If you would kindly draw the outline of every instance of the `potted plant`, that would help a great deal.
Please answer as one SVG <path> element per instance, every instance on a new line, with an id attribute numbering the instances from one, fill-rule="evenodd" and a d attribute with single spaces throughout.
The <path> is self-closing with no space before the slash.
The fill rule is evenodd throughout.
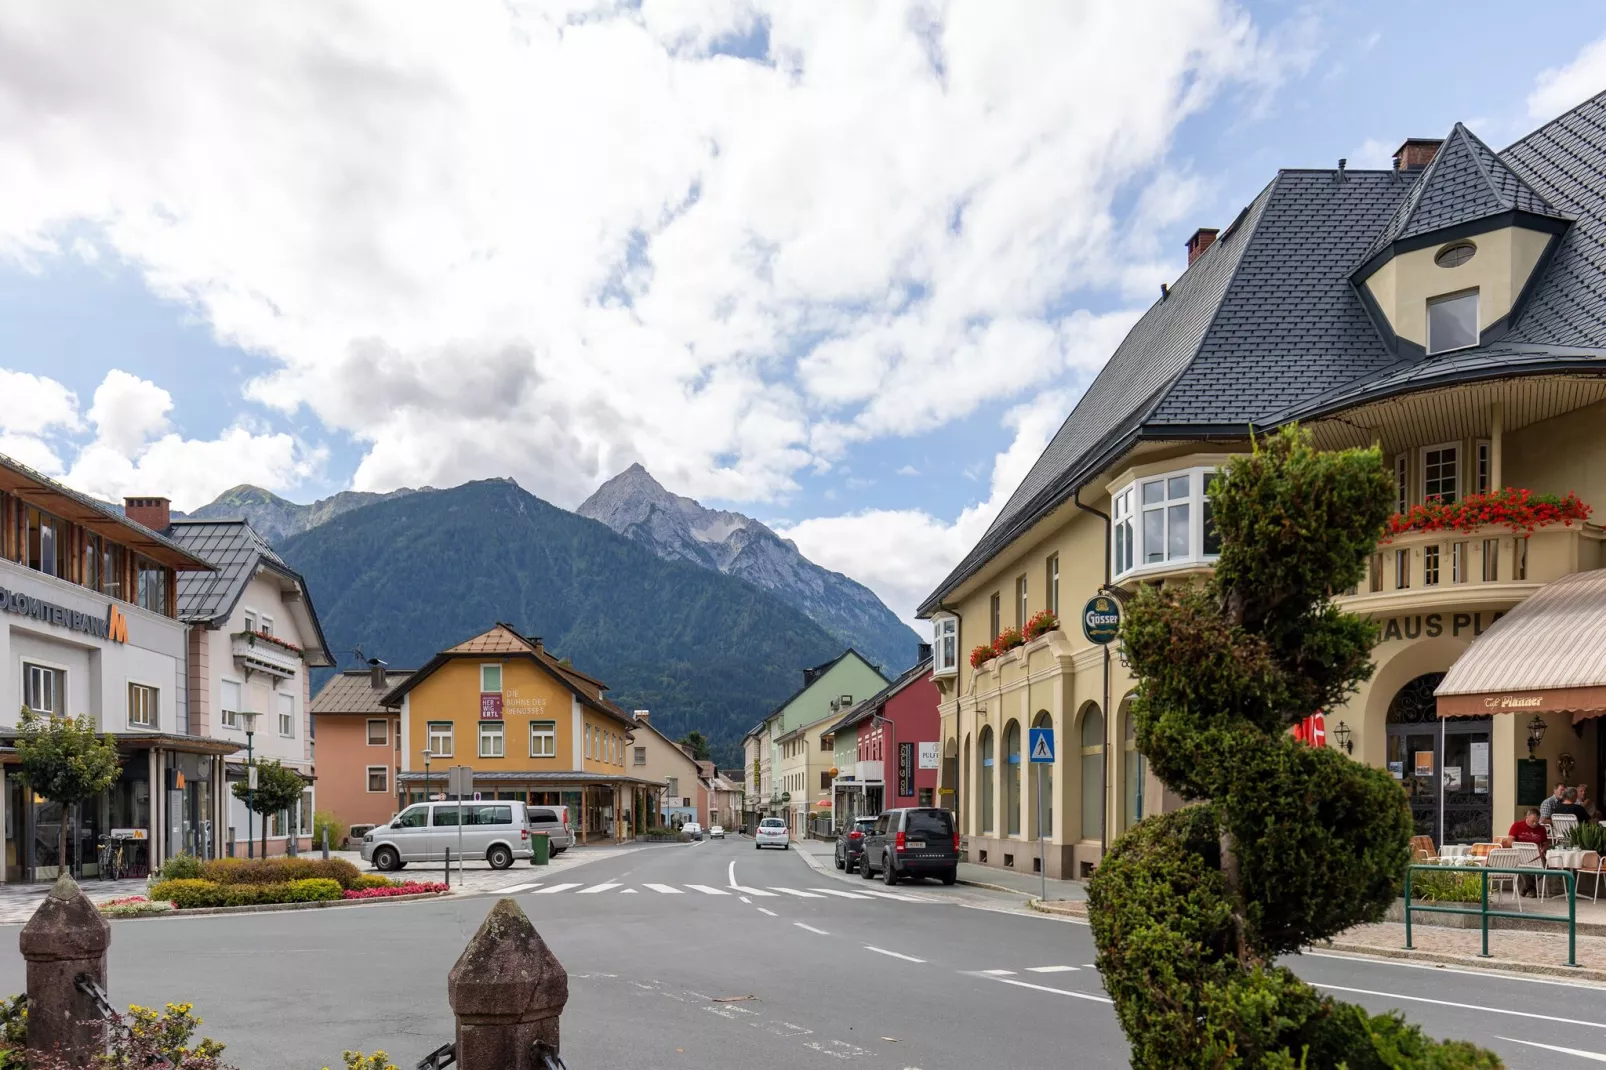
<path id="1" fill-rule="evenodd" d="M 1023 632 L 1025 641 L 1030 642 L 1035 640 L 1055 629 L 1060 625 L 1056 614 L 1048 610 L 1042 610 L 1032 616 L 1027 622 Z"/>
<path id="2" fill-rule="evenodd" d="M 1020 629 L 1012 626 L 1003 629 L 996 638 L 993 645 L 994 655 L 1000 655 L 1024 644 L 1025 639 Z"/>
<path id="3" fill-rule="evenodd" d="M 1564 495 L 1536 494 L 1524 488 L 1507 487 L 1496 491 L 1472 493 L 1456 501 L 1447 503 L 1436 497 L 1388 518 L 1385 535 L 1392 536 L 1415 532 L 1453 531 L 1467 533 L 1484 526 L 1502 525 L 1517 534 L 1529 534 L 1535 529 L 1558 524 L 1565 526 L 1586 521 L 1592 513 L 1592 507 L 1584 503 L 1572 491 Z"/>
<path id="4" fill-rule="evenodd" d="M 970 664 L 973 669 L 978 669 L 986 662 L 995 656 L 993 645 L 984 643 L 974 647 L 970 653 L 969 658 Z"/>

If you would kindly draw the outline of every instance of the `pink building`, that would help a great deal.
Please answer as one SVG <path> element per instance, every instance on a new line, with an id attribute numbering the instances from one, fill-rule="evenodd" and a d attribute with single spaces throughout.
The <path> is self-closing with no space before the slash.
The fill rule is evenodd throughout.
<path id="1" fill-rule="evenodd" d="M 875 695 L 853 707 L 831 730 L 839 745 L 847 733 L 854 733 L 856 762 L 850 774 L 839 758 L 839 775 L 835 783 L 838 816 L 876 813 L 891 808 L 940 805 L 936 793 L 940 758 L 938 692 L 932 681 L 932 663 L 929 656 Z M 844 755 L 845 748 L 838 746 L 838 755 Z"/>

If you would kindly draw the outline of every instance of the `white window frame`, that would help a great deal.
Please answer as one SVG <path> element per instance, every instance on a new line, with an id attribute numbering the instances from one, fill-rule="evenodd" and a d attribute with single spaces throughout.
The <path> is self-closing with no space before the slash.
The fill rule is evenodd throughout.
<path id="1" fill-rule="evenodd" d="M 255 610 L 249 609 L 245 609 L 243 615 L 243 621 L 244 631 L 251 633 L 257 633 L 259 626 L 259 616 Z"/>
<path id="2" fill-rule="evenodd" d="M 228 677 L 220 677 L 219 702 L 220 726 L 237 729 L 244 728 L 239 719 L 239 714 L 245 710 L 229 710 L 223 706 L 223 685 L 233 685 L 238 688 L 239 697 L 238 702 L 243 706 L 245 702 L 244 681 Z"/>
<path id="3" fill-rule="evenodd" d="M 127 704 L 125 720 L 129 730 L 156 731 L 160 729 L 160 688 L 156 685 L 133 679 L 125 681 L 125 700 Z M 136 686 L 151 693 L 151 707 L 148 720 L 144 722 L 135 721 L 133 711 L 133 690 Z"/>
<path id="4" fill-rule="evenodd" d="M 1060 577 L 1060 555 L 1056 552 L 1048 556 L 1046 574 L 1045 608 L 1057 617 L 1060 611 L 1059 589 Z"/>
<path id="5" fill-rule="evenodd" d="M 1450 501 L 1458 501 L 1464 497 L 1465 467 L 1462 460 L 1461 449 L 1463 444 L 1458 440 L 1425 446 L 1418 450 L 1419 458 L 1417 468 L 1421 500 L 1425 503 L 1429 500 L 1427 470 L 1429 454 L 1439 451 L 1453 451 L 1455 468 L 1455 485 L 1454 496 Z"/>
<path id="6" fill-rule="evenodd" d="M 1409 452 L 1401 452 L 1395 456 L 1394 473 L 1397 485 L 1396 492 L 1396 512 L 1401 515 L 1405 514 L 1410 508 L 1411 500 L 1409 482 Z"/>
<path id="7" fill-rule="evenodd" d="M 946 615 L 933 618 L 933 673 L 937 676 L 957 675 L 959 662 L 958 641 L 958 618 Z M 944 639 L 950 640 L 945 644 Z"/>
<path id="8" fill-rule="evenodd" d="M 258 615 L 260 633 L 268 637 L 273 637 L 276 635 L 274 617 L 263 614 Z"/>
<path id="9" fill-rule="evenodd" d="M 59 674 L 60 693 L 57 697 L 60 706 L 59 710 L 48 711 L 64 717 L 70 715 L 69 671 L 67 666 L 48 662 L 34 657 L 22 657 L 20 661 L 19 677 L 20 689 L 20 705 L 28 706 L 28 671 L 32 667 Z"/>
<path id="10" fill-rule="evenodd" d="M 536 720 L 530 723 L 530 757 L 535 758 L 555 758 L 557 754 L 556 741 L 556 722 L 550 720 L 546 721 Z M 544 740 L 545 748 L 540 747 L 536 744 Z"/>
<path id="11" fill-rule="evenodd" d="M 284 692 L 277 692 L 276 696 L 278 733 L 281 738 L 295 738 L 295 722 L 296 714 L 294 696 Z M 286 700 L 288 700 L 289 712 L 285 711 Z M 287 723 L 289 728 L 288 733 L 286 729 Z"/>
<path id="12" fill-rule="evenodd" d="M 1474 445 L 1472 481 L 1473 493 L 1486 493 L 1493 489 L 1492 454 L 1492 445 L 1489 439 L 1478 439 Z"/>
<path id="13" fill-rule="evenodd" d="M 646 751 L 646 747 L 638 745 L 634 747 L 633 756 L 633 764 L 639 766 L 647 765 Z"/>
<path id="14" fill-rule="evenodd" d="M 390 771 L 389 766 L 367 766 L 365 770 L 365 785 L 367 793 L 376 794 L 389 794 L 389 777 Z M 383 786 L 377 790 L 372 786 L 375 773 L 379 774 L 383 779 Z"/>
<path id="15" fill-rule="evenodd" d="M 480 676 L 480 690 L 482 694 L 499 694 L 503 692 L 504 682 L 504 666 L 500 663 L 483 663 L 479 666 Z M 486 676 L 487 670 L 495 670 L 497 674 L 497 685 L 494 689 L 486 687 Z"/>
<path id="16" fill-rule="evenodd" d="M 455 753 L 455 723 L 451 721 L 429 721 L 426 725 L 426 737 L 432 757 L 453 757 Z M 447 748 L 443 750 L 437 748 L 437 739 L 444 739 Z M 445 727 L 444 734 L 436 732 L 437 727 Z"/>
<path id="17" fill-rule="evenodd" d="M 1213 564 L 1221 555 L 1204 553 L 1204 506 L 1208 498 L 1206 488 L 1220 471 L 1219 463 L 1147 474 L 1133 479 L 1112 493 L 1112 569 L 1116 578 L 1166 571 L 1198 564 Z M 1164 543 L 1169 553 L 1169 510 L 1172 505 L 1187 504 L 1189 512 L 1188 548 L 1183 555 L 1145 564 L 1136 548 L 1142 541 L 1144 507 L 1141 503 L 1142 486 L 1153 483 L 1166 484 L 1169 479 L 1184 475 L 1190 478 L 1188 497 L 1179 499 L 1163 499 L 1159 504 L 1149 507 L 1149 511 L 1159 511 L 1165 519 L 1162 527 Z"/>
<path id="18" fill-rule="evenodd" d="M 1028 575 L 1023 573 L 1016 578 L 1014 591 L 1016 604 L 1015 610 L 1017 619 L 1016 628 L 1023 630 L 1029 618 L 1029 582 Z"/>
<path id="19" fill-rule="evenodd" d="M 1425 307 L 1425 315 L 1427 339 L 1426 353 L 1429 357 L 1478 347 L 1481 343 L 1481 335 L 1482 329 L 1479 325 L 1481 317 L 1481 295 L 1477 286 L 1469 289 L 1435 296 L 1427 299 Z M 1438 348 L 1433 344 L 1432 309 L 1435 305 L 1444 304 L 1463 299 L 1468 297 L 1472 298 L 1474 313 L 1474 340 L 1466 345 L 1444 348 Z"/>
<path id="20" fill-rule="evenodd" d="M 389 727 L 389 720 L 384 718 L 370 718 L 366 720 L 367 746 L 390 746 Z M 376 743 L 374 739 L 373 728 L 377 723 L 381 728 L 383 738 Z"/>
<path id="21" fill-rule="evenodd" d="M 479 726 L 479 757 L 484 758 L 504 758 L 506 754 L 504 721 L 480 721 Z M 487 743 L 493 739 L 499 744 L 494 752 L 487 750 Z"/>

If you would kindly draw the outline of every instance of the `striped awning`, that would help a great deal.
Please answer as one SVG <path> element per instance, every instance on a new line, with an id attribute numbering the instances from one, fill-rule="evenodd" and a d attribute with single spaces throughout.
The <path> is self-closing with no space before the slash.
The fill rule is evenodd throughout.
<path id="1" fill-rule="evenodd" d="M 1549 583 L 1492 625 L 1450 669 L 1436 690 L 1438 716 L 1481 716 L 1500 713 L 1525 714 L 1563 712 L 1572 714 L 1574 723 L 1606 713 L 1606 573 L 1606 569 L 1577 573 Z"/>

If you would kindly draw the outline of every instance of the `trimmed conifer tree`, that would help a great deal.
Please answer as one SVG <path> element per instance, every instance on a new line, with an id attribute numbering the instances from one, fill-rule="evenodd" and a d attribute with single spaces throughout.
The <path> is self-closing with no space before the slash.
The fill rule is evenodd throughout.
<path id="1" fill-rule="evenodd" d="M 1318 451 L 1304 430 L 1290 428 L 1257 443 L 1253 453 L 1228 462 L 1213 483 L 1211 498 L 1223 552 L 1208 582 L 1143 588 L 1127 609 L 1120 640 L 1138 685 L 1131 707 L 1137 744 L 1160 779 L 1192 805 L 1145 819 L 1115 842 L 1090 882 L 1089 911 L 1103 979 L 1132 1047 L 1132 1066 L 1154 1070 L 1194 1067 L 1480 1070 L 1502 1066 L 1498 1058 L 1467 1043 L 1433 1041 L 1395 1015 L 1376 1015 L 1318 994 L 1275 960 L 1358 924 L 1378 921 L 1402 887 L 1412 827 L 1403 790 L 1387 773 L 1352 760 L 1337 750 L 1300 744 L 1287 731 L 1307 715 L 1340 705 L 1371 673 L 1375 625 L 1332 604 L 1332 595 L 1355 586 L 1391 512 L 1394 490 L 1377 450 Z"/>

